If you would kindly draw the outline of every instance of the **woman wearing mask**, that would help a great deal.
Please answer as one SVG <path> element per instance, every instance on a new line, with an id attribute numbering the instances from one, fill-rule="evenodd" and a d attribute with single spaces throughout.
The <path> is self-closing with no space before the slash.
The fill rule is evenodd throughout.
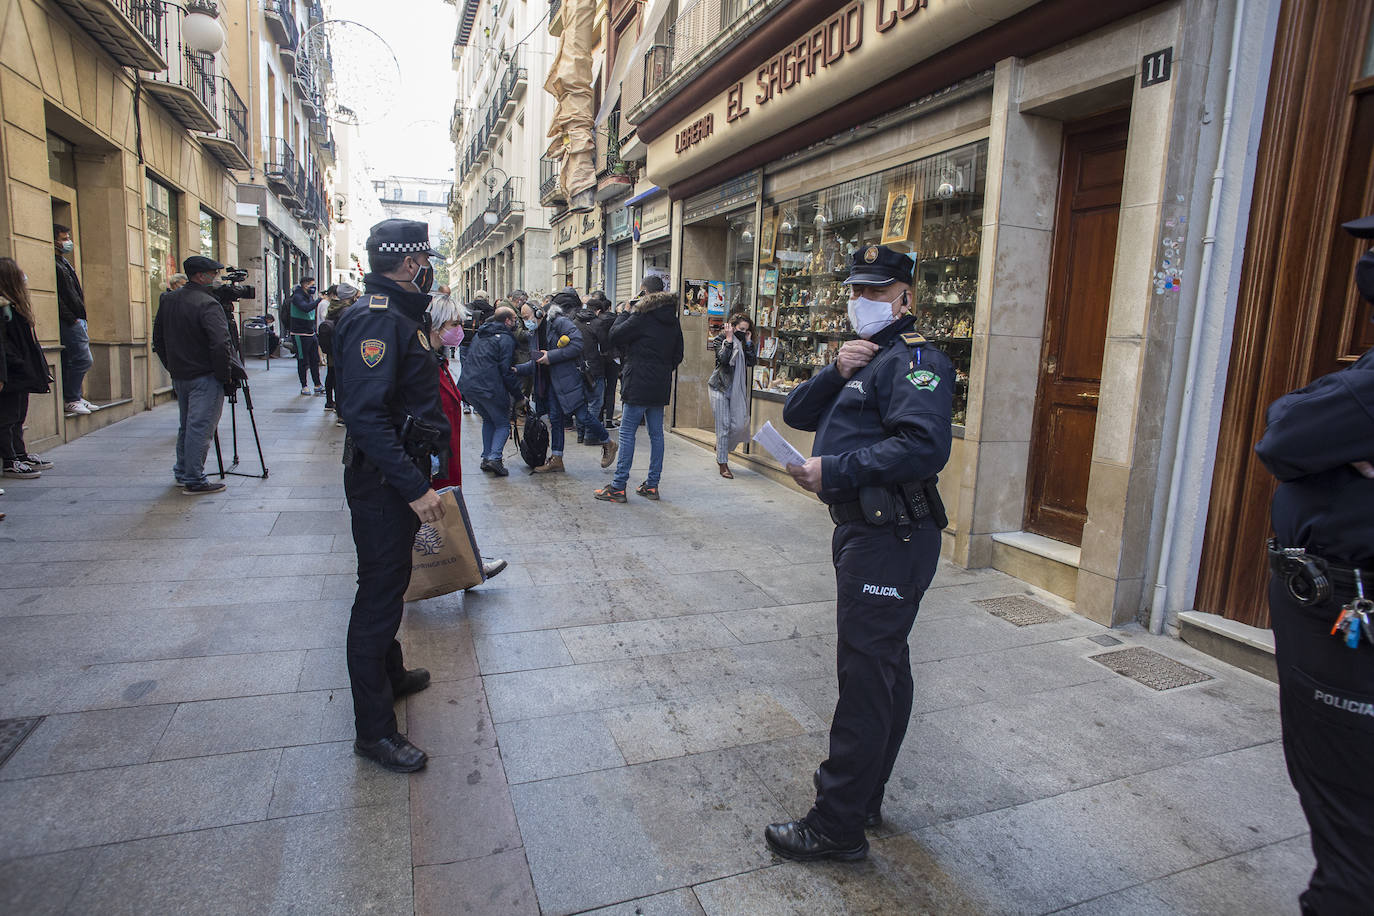
<path id="1" fill-rule="evenodd" d="M 23 428 L 28 410 L 30 395 L 48 393 L 50 380 L 47 364 L 34 331 L 34 316 L 25 275 L 17 263 L 9 258 L 0 258 L 0 323 L 3 327 L 3 346 L 0 352 L 0 455 L 3 459 L 3 476 L 17 478 L 38 478 L 41 471 L 53 467 L 52 463 L 27 451 L 23 438 Z"/>
<path id="2" fill-rule="evenodd" d="M 753 322 L 748 316 L 741 314 L 732 317 L 729 325 L 717 336 L 716 367 L 708 381 L 709 395 L 715 420 L 716 454 L 720 476 L 733 480 L 733 474 L 728 465 L 728 456 L 733 447 L 749 440 L 749 424 L 748 411 L 750 367 L 757 364 L 756 348 L 752 338 Z"/>
<path id="3" fill-rule="evenodd" d="M 448 348 L 460 346 L 464 337 L 458 308 L 449 296 L 439 296 L 432 299 L 428 310 L 431 320 L 429 335 L 430 343 L 437 355 L 440 384 L 440 399 L 442 408 L 450 424 L 450 465 L 444 477 L 434 477 L 433 486 L 437 489 L 450 486 L 461 486 L 460 434 L 463 403 L 462 396 L 449 370 Z"/>

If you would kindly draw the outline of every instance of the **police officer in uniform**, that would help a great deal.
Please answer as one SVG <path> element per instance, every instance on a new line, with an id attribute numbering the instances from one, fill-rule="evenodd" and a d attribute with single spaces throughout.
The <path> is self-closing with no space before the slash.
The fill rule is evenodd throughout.
<path id="1" fill-rule="evenodd" d="M 850 286 L 849 321 L 861 339 L 844 343 L 835 361 L 791 392 L 784 409 L 784 420 L 793 428 L 816 431 L 812 458 L 787 469 L 794 479 L 829 505 L 833 521 L 832 556 L 836 572 L 839 696 L 831 727 L 829 757 L 815 773 L 816 801 L 803 820 L 767 826 L 764 837 L 774 853 L 794 860 L 863 859 L 869 851 L 864 829 L 881 824 L 881 801 L 912 712 L 913 685 L 907 641 L 923 594 L 934 577 L 945 519 L 934 481 L 950 455 L 954 371 L 950 360 L 911 329 L 913 259 L 885 246 L 866 246 L 855 251 L 846 283 Z"/>
<path id="2" fill-rule="evenodd" d="M 426 223 L 391 218 L 373 226 L 366 244 L 371 272 L 364 277 L 366 294 L 338 318 L 333 343 L 338 372 L 337 411 L 347 427 L 344 480 L 358 560 L 358 586 L 347 636 L 347 657 L 355 714 L 355 752 L 393 771 L 411 772 L 424 768 L 428 757 L 397 731 L 393 701 L 427 687 L 431 677 L 425 669 L 405 669 L 397 635 L 411 573 L 412 543 L 421 523 L 438 521 L 443 515 L 442 503 L 431 484 L 431 456 L 446 461 L 450 426 L 441 408 L 437 356 L 430 345 L 427 310 L 434 273 L 430 260 L 441 257 L 429 244 Z"/>
<path id="3" fill-rule="evenodd" d="M 1304 914 L 1368 914 L 1374 906 L 1374 629 L 1374 464 L 1374 352 L 1373 348 L 1352 365 L 1282 397 L 1268 408 L 1266 430 L 1256 449 L 1261 460 L 1280 482 L 1273 500 L 1269 599 L 1279 678 L 1283 746 L 1291 778 L 1309 823 L 1316 868 L 1299 903 Z M 1356 286 L 1364 299 L 1374 302 L 1374 253 L 1371 249 L 1356 264 Z M 1344 225 L 1357 238 L 1374 240 L 1374 215 Z"/>

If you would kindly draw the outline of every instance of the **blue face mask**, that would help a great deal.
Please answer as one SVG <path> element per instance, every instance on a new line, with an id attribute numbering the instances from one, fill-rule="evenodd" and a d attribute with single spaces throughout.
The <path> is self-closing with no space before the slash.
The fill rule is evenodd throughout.
<path id="1" fill-rule="evenodd" d="M 538 326 L 537 320 L 533 319 L 528 319 L 523 322 L 528 331 L 535 331 Z"/>

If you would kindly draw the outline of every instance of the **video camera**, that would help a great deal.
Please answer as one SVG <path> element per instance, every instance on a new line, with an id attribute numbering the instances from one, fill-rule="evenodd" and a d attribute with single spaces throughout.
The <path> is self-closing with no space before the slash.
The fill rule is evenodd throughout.
<path id="1" fill-rule="evenodd" d="M 242 283 L 248 276 L 248 271 L 237 268 L 227 268 L 220 284 L 211 288 L 210 292 L 226 309 L 239 300 L 256 298 L 256 292 L 254 286 Z"/>

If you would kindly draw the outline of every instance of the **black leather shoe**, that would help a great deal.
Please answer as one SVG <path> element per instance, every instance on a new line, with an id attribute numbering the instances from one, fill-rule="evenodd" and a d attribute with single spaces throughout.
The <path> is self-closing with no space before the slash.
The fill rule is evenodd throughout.
<path id="1" fill-rule="evenodd" d="M 395 733 L 389 737 L 374 741 L 355 740 L 354 747 L 356 755 L 372 760 L 388 770 L 406 773 L 418 771 L 426 766 L 428 757 L 423 751 L 411 744 L 405 736 L 399 733 Z"/>
<path id="2" fill-rule="evenodd" d="M 825 859 L 833 859 L 843 861 L 857 861 L 867 857 L 869 846 L 867 839 L 861 839 L 857 845 L 845 846 L 835 843 L 813 829 L 803 820 L 768 825 L 765 831 L 765 839 L 770 849 L 781 857 L 797 861 L 813 861 Z"/>
<path id="3" fill-rule="evenodd" d="M 883 823 L 883 819 L 880 810 L 866 814 L 864 821 L 864 825 L 865 829 L 875 829 L 881 827 Z M 819 766 L 813 775 L 813 785 L 818 795 L 820 791 L 820 769 Z"/>
<path id="4" fill-rule="evenodd" d="M 431 680 L 431 676 L 427 669 L 421 668 L 408 669 L 401 679 L 393 685 L 393 699 L 397 700 L 420 691 L 428 687 Z"/>

